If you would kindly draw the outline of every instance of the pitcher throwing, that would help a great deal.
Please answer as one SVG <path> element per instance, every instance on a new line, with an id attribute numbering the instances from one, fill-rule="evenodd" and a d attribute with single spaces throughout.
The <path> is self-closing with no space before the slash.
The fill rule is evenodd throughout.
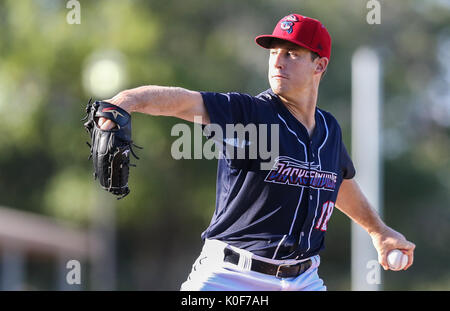
<path id="1" fill-rule="evenodd" d="M 203 233 L 204 246 L 187 279 L 180 288 L 185 290 L 327 290 L 318 273 L 320 261 L 319 253 L 324 247 L 324 240 L 330 218 L 335 207 L 339 209 L 368 232 L 378 253 L 378 260 L 384 269 L 388 269 L 387 253 L 397 248 L 409 257 L 404 271 L 412 265 L 415 245 L 383 222 L 369 203 L 354 179 L 355 169 L 343 143 L 340 126 L 331 114 L 316 107 L 320 81 L 330 61 L 331 49 L 331 38 L 325 26 L 318 20 L 297 14 L 291 14 L 279 20 L 272 34 L 259 36 L 255 39 L 257 44 L 270 51 L 268 76 L 271 88 L 256 96 L 238 93 L 197 92 L 175 87 L 145 86 L 124 91 L 107 101 L 120 107 L 130 113 L 137 112 L 155 115 L 172 116 L 193 122 L 195 116 L 201 116 L 204 124 L 216 124 L 225 131 L 226 125 L 278 124 L 279 155 L 269 170 L 261 170 L 259 158 L 234 159 L 225 152 L 218 161 L 216 206 L 210 225 Z M 111 129 L 115 124 L 110 120 L 100 118 L 99 125 L 104 129 Z"/>

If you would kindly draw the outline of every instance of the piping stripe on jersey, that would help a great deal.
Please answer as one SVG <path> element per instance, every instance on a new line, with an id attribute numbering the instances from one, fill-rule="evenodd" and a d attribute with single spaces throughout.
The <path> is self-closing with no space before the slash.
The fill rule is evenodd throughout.
<path id="1" fill-rule="evenodd" d="M 317 192 L 317 202 L 315 211 L 315 215 L 312 222 L 308 237 L 308 247 L 306 251 L 307 253 L 310 249 L 311 245 L 311 238 L 312 230 L 314 226 L 316 220 L 317 214 L 320 198 L 320 189 L 318 189 Z M 322 169 L 321 167 L 320 152 L 321 149 L 325 144 L 328 138 L 328 127 L 325 118 L 322 113 L 318 110 L 317 110 L 322 117 L 322 119 L 323 119 L 326 131 L 326 135 L 324 140 L 318 150 L 318 154 L 319 168 Z"/>
<path id="2" fill-rule="evenodd" d="M 287 236 L 288 235 L 284 235 L 277 247 L 272 258 L 273 259 L 277 258 L 276 257 L 276 255 L 282 243 L 285 239 Z"/>
<path id="3" fill-rule="evenodd" d="M 296 133 L 292 130 L 289 127 L 286 122 L 280 115 L 281 114 L 277 114 L 279 119 L 281 119 L 285 125 L 289 132 L 296 136 L 298 142 L 302 144 L 304 148 L 305 154 L 305 161 L 308 162 L 308 158 L 306 146 L 298 137 Z"/>
<path id="4" fill-rule="evenodd" d="M 321 170 L 320 154 L 320 151 L 325 144 L 328 138 L 328 134 L 329 134 L 328 128 L 325 118 L 322 113 L 318 110 L 317 110 L 322 117 L 322 119 L 323 119 L 326 131 L 326 136 L 322 144 L 318 149 L 318 152 L 319 166 Z"/>

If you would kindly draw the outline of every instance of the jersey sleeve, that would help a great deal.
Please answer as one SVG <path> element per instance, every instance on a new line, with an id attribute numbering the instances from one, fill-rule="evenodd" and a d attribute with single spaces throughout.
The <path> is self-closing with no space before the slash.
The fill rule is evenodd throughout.
<path id="1" fill-rule="evenodd" d="M 257 105 L 255 98 L 247 94 L 235 93 L 225 93 L 201 92 L 204 104 L 208 112 L 211 123 L 218 124 L 221 128 L 225 129 L 226 124 L 243 124 L 244 126 L 250 123 L 257 123 Z"/>
<path id="2" fill-rule="evenodd" d="M 343 178 L 346 179 L 351 179 L 355 176 L 356 172 L 355 168 L 351 159 L 346 149 L 345 145 L 343 141 L 341 141 L 341 145 L 340 158 L 341 168 L 343 172 Z"/>

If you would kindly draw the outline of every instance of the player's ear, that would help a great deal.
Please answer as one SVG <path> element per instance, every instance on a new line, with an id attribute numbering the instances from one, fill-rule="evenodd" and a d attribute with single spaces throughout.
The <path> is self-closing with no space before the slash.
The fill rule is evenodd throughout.
<path id="1" fill-rule="evenodd" d="M 317 58 L 315 64 L 316 62 L 316 66 L 315 70 L 317 74 L 321 74 L 321 73 L 325 72 L 326 69 L 328 65 L 329 59 L 325 57 L 320 57 L 322 58 Z"/>

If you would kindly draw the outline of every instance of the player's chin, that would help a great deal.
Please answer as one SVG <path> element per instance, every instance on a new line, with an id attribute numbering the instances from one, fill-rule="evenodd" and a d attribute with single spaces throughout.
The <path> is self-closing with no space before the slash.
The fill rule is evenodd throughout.
<path id="1" fill-rule="evenodd" d="M 270 85 L 272 89 L 272 90 L 276 95 L 283 96 L 283 94 L 287 93 L 289 89 L 289 87 L 281 80 L 275 79 L 271 79 L 270 81 Z"/>

